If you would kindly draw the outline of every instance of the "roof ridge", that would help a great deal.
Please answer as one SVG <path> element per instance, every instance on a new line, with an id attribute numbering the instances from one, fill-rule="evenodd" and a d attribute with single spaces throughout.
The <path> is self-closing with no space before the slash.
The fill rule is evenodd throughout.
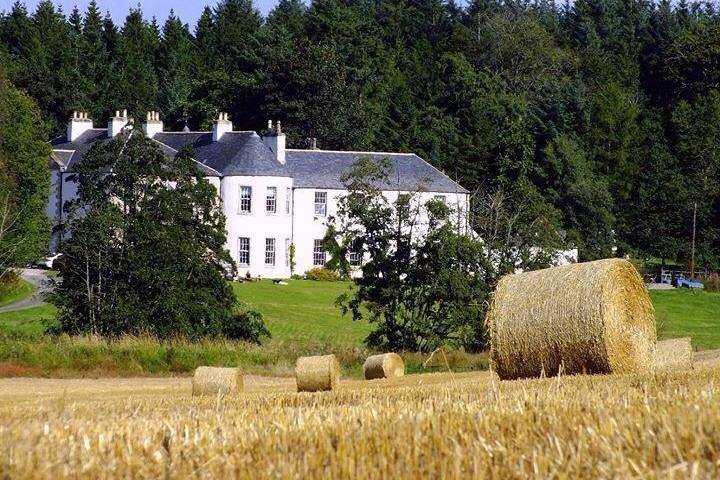
<path id="1" fill-rule="evenodd" d="M 412 155 L 417 156 L 417 154 L 410 152 L 389 152 L 367 151 L 354 151 L 334 150 L 312 149 L 286 149 L 286 151 L 303 152 L 326 153 L 335 153 L 358 154 L 388 155 L 394 155 L 398 156 L 405 155 Z"/>
<path id="2" fill-rule="evenodd" d="M 190 131 L 186 132 L 182 131 L 165 131 L 161 132 L 158 132 L 158 134 L 211 134 L 213 131 Z M 252 130 L 243 130 L 241 131 L 236 131 L 226 132 L 225 134 L 248 133 L 258 133 Z"/>

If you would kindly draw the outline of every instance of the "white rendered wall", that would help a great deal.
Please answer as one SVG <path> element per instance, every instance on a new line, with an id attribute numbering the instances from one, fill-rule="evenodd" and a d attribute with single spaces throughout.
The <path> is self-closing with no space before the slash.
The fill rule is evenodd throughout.
<path id="1" fill-rule="evenodd" d="M 238 262 L 239 240 L 240 236 L 250 238 L 250 265 L 238 265 L 238 273 L 242 278 L 248 271 L 254 277 L 260 276 L 264 278 L 286 278 L 290 276 L 290 268 L 286 264 L 286 254 L 285 239 L 292 239 L 292 201 L 290 214 L 286 213 L 287 188 L 292 193 L 292 179 L 287 177 L 255 176 L 251 177 L 229 176 L 221 179 L 221 195 L 226 218 L 227 240 L 226 246 L 234 260 Z M 252 187 L 251 213 L 240 213 L 240 186 L 248 186 Z M 275 238 L 275 266 L 265 265 L 265 238 Z M 277 187 L 276 213 L 266 213 L 266 187 Z"/>
<path id="2" fill-rule="evenodd" d="M 347 194 L 347 190 L 298 188 L 294 190 L 294 204 L 293 241 L 296 251 L 295 257 L 296 263 L 295 273 L 302 274 L 308 270 L 317 267 L 313 262 L 313 256 L 314 240 L 324 238 L 327 231 L 328 218 L 337 216 L 338 199 Z M 445 196 L 446 203 L 455 212 L 460 212 L 460 215 L 454 213 L 453 218 L 462 218 L 463 228 L 467 228 L 468 195 L 463 193 L 445 193 L 423 192 L 415 196 L 416 202 L 423 205 L 438 195 Z M 315 192 L 327 192 L 327 216 L 315 215 L 314 205 Z M 419 227 L 416 231 L 418 235 L 426 233 L 428 222 L 427 212 L 422 208 L 417 223 Z M 399 194 L 408 192 L 384 191 L 384 196 L 391 202 L 395 202 Z M 328 254 L 325 259 L 329 259 Z"/>
<path id="3" fill-rule="evenodd" d="M 249 271 L 253 277 L 274 278 L 287 278 L 292 274 L 286 262 L 287 255 L 286 238 L 295 246 L 295 274 L 302 274 L 313 267 L 313 248 L 315 239 L 323 239 L 326 233 L 328 217 L 337 215 L 337 205 L 340 197 L 347 194 L 346 190 L 328 189 L 293 189 L 292 178 L 264 176 L 250 177 L 231 176 L 223 178 L 205 177 L 220 193 L 223 211 L 226 217 L 227 242 L 226 247 L 234 260 L 238 261 L 238 237 L 250 237 L 250 265 L 238 265 L 238 275 L 243 276 Z M 63 204 L 77 196 L 77 184 L 66 181 L 70 173 L 52 172 L 51 194 L 47 207 L 48 215 L 54 226 L 62 221 L 59 191 L 61 190 Z M 452 217 L 462 219 L 461 223 L 467 222 L 468 194 L 423 192 L 417 195 L 417 202 L 424 204 L 438 195 L 444 195 L 448 205 L 455 213 Z M 240 213 L 240 186 L 250 186 L 252 190 L 252 200 L 251 213 Z M 327 212 L 325 216 L 315 215 L 314 192 L 327 192 Z M 277 187 L 276 214 L 266 213 L 266 190 L 268 186 Z M 275 266 L 265 266 L 265 238 L 275 238 Z M 419 217 L 417 234 L 423 234 L 427 225 L 427 214 Z M 383 193 L 390 202 L 396 201 L 399 194 L 408 192 L 387 191 Z M 290 214 L 286 213 L 287 190 L 290 189 Z M 57 245 L 57 237 L 51 244 L 51 252 Z"/>
<path id="4" fill-rule="evenodd" d="M 50 191 L 46 208 L 46 214 L 49 220 L 51 228 L 55 228 L 60 223 L 62 216 L 61 192 L 62 184 L 61 186 L 62 174 L 59 170 L 52 170 L 50 178 Z M 59 240 L 58 234 L 52 232 L 50 242 L 49 251 L 53 252 L 57 251 Z"/>

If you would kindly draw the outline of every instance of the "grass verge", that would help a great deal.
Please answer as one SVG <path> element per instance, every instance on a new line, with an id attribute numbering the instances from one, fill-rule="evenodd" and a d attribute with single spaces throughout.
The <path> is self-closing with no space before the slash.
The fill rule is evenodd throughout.
<path id="1" fill-rule="evenodd" d="M 18 302 L 27 298 L 33 294 L 34 288 L 29 282 L 19 279 L 16 284 L 10 287 L 5 291 L 0 294 L 0 307 L 2 307 Z"/>
<path id="2" fill-rule="evenodd" d="M 273 338 L 262 346 L 218 340 L 191 343 L 183 341 L 161 342 L 147 338 L 127 338 L 116 341 L 103 341 L 91 338 L 47 337 L 43 335 L 44 325 L 54 317 L 55 307 L 45 304 L 33 308 L 0 314 L 0 376 L 25 376 L 34 375 L 60 377 L 93 376 L 119 376 L 187 374 L 200 365 L 238 365 L 250 373 L 269 375 L 292 375 L 297 356 L 330 353 L 336 353 L 342 365 L 344 375 L 357 378 L 361 375 L 364 359 L 371 353 L 363 344 L 363 340 L 372 327 L 366 322 L 355 322 L 341 315 L 333 301 L 351 285 L 347 283 L 334 282 L 290 281 L 286 287 L 264 282 L 233 285 L 239 299 L 252 304 L 263 313 Z M 696 349 L 720 348 L 720 294 L 682 290 L 650 291 L 655 308 L 660 339 L 691 336 Z M 487 369 L 487 356 L 450 351 L 448 355 L 448 365 L 454 372 Z M 427 357 L 412 353 L 402 353 L 408 373 L 448 370 L 441 356 L 437 356 L 426 368 L 422 364 Z"/>
<path id="3" fill-rule="evenodd" d="M 300 356 L 333 353 L 337 356 L 342 366 L 344 376 L 358 378 L 362 376 L 362 363 L 372 353 L 365 348 L 314 343 L 291 343 L 275 340 L 261 346 L 226 340 L 209 340 L 198 342 L 189 342 L 182 340 L 160 342 L 152 338 L 128 337 L 113 341 L 104 340 L 92 337 L 46 336 L 40 338 L 0 337 L 0 376 L 21 376 L 30 371 L 33 375 L 59 377 L 140 376 L 189 374 L 199 365 L 238 366 L 247 373 L 277 376 L 293 376 L 295 360 Z M 455 371 L 470 371 L 487 369 L 487 355 L 452 351 L 447 353 L 447 364 L 442 356 L 435 356 L 428 365 L 422 365 L 429 357 L 413 353 L 403 354 L 406 364 L 406 372 L 413 373 L 445 371 L 449 368 Z"/>

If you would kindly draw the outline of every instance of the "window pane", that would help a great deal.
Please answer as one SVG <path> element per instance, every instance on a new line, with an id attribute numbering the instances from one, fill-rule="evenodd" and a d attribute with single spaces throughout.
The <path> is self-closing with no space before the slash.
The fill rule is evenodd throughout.
<path id="1" fill-rule="evenodd" d="M 243 266 L 248 266 L 250 263 L 250 239 L 247 237 L 240 237 L 238 240 L 238 263 Z"/>
<path id="2" fill-rule="evenodd" d="M 441 202 L 445 204 L 446 202 L 446 196 L 444 195 L 436 195 L 435 194 L 434 199 Z"/>
<path id="3" fill-rule="evenodd" d="M 275 266 L 275 238 L 266 238 L 265 259 L 265 264 Z"/>
<path id="4" fill-rule="evenodd" d="M 350 251 L 348 255 L 348 260 L 351 266 L 360 266 L 361 262 L 361 257 L 360 253 L 352 251 Z"/>
<path id="5" fill-rule="evenodd" d="M 251 213 L 251 206 L 252 188 L 249 186 L 240 186 L 240 204 L 239 209 L 240 213 Z"/>
<path id="6" fill-rule="evenodd" d="M 315 211 L 315 215 L 320 215 L 324 216 L 327 212 L 327 192 L 315 192 L 314 197 Z"/>
<path id="7" fill-rule="evenodd" d="M 266 212 L 271 213 L 276 213 L 276 201 L 277 191 L 276 187 L 267 187 L 266 198 Z"/>
<path id="8" fill-rule="evenodd" d="M 314 240 L 313 259 L 313 265 L 318 266 L 324 266 L 326 262 L 326 255 L 324 247 L 324 241 L 321 239 Z"/>

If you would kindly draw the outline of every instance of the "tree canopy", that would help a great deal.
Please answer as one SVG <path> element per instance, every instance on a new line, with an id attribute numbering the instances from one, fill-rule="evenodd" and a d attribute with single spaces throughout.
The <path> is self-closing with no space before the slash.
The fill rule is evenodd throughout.
<path id="1" fill-rule="evenodd" d="M 261 129 L 268 117 L 283 121 L 291 147 L 305 147 L 313 137 L 321 148 L 387 151 L 414 151 L 470 190 L 502 190 L 510 201 L 547 214 L 567 245 L 579 248 L 582 260 L 608 256 L 612 251 L 685 260 L 690 256 L 693 205 L 697 202 L 698 256 L 701 267 L 720 269 L 720 202 L 717 145 L 720 15 L 714 4 L 631 0 L 577 0 L 573 2 L 472 0 L 460 8 L 457 2 L 436 0 L 313 0 L 284 0 L 264 19 L 249 0 L 224 0 L 204 10 L 196 25 L 187 25 L 174 15 L 159 24 L 134 8 L 121 23 L 103 15 L 94 1 L 85 12 L 74 11 L 68 16 L 47 0 L 30 12 L 18 1 L 0 17 L 0 59 L 11 81 L 37 102 L 54 135 L 60 134 L 72 109 L 91 111 L 96 122 L 105 123 L 110 112 L 127 108 L 135 118 L 143 118 L 146 110 L 159 110 L 172 128 L 207 129 L 218 111 L 228 111 L 238 129 Z"/>
<path id="2" fill-rule="evenodd" d="M 50 191 L 50 148 L 43 139 L 47 133 L 38 108 L 33 100 L 12 86 L 0 71 L 0 285 L 9 272 L 18 267 L 23 267 L 43 255 L 46 251 L 49 239 L 50 225 L 46 215 L 47 202 Z"/>
<path id="3" fill-rule="evenodd" d="M 68 238 L 63 245 L 62 280 L 50 299 L 59 309 L 58 318 L 61 330 L 68 333 L 113 336 L 124 334 L 149 334 L 164 338 L 183 336 L 193 338 L 222 335 L 258 342 L 269 333 L 264 327 L 261 315 L 237 304 L 235 295 L 226 277 L 236 274 L 234 262 L 225 248 L 225 220 L 215 188 L 202 177 L 188 149 L 173 159 L 167 157 L 157 145 L 143 135 L 135 132 L 121 134 L 110 142 L 96 143 L 72 176 L 78 181 L 78 197 L 66 203 Z"/>

